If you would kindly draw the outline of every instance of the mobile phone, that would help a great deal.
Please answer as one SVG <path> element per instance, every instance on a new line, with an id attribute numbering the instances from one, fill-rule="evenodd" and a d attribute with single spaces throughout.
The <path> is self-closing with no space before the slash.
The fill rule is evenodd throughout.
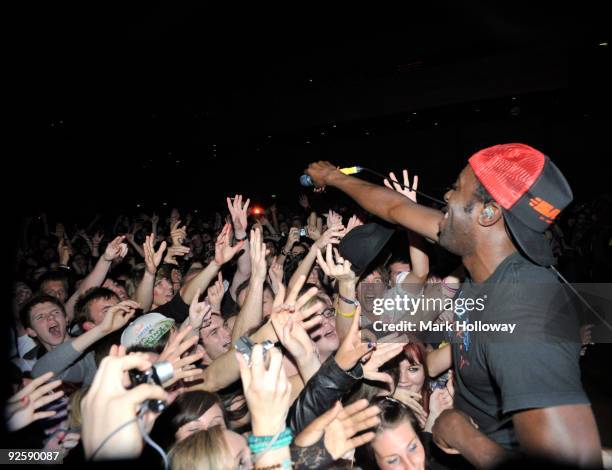
<path id="1" fill-rule="evenodd" d="M 306 236 L 308 235 L 307 230 L 306 228 L 302 228 L 301 230 L 300 228 L 300 236 Z"/>

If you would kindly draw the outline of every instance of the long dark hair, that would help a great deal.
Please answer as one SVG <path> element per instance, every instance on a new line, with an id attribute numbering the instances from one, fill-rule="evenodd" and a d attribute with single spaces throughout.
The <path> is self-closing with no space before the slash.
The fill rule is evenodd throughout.
<path id="1" fill-rule="evenodd" d="M 173 416 L 171 422 L 175 433 L 181 427 L 189 422 L 197 420 L 207 411 L 215 405 L 219 405 L 223 413 L 223 417 L 227 426 L 227 421 L 221 401 L 217 395 L 210 392 L 198 390 L 185 393 L 180 395 L 172 405 L 171 408 L 176 409 L 176 413 Z"/>
<path id="2" fill-rule="evenodd" d="M 404 355 L 411 365 L 422 365 L 425 379 L 421 388 L 422 405 L 425 412 L 429 413 L 429 404 L 430 390 L 428 384 L 428 379 L 429 375 L 425 359 L 426 355 L 425 349 L 422 343 L 412 342 L 404 346 Z"/>
<path id="3" fill-rule="evenodd" d="M 219 405 L 222 411 L 224 420 L 227 427 L 227 418 L 221 401 L 216 394 L 205 391 L 198 390 L 184 393 L 179 396 L 160 416 L 156 422 L 152 434 L 152 438 L 161 446 L 166 449 L 170 447 L 175 441 L 175 435 L 180 427 L 192 421 L 198 420 L 203 414 L 215 405 Z"/>
<path id="4" fill-rule="evenodd" d="M 428 372 L 425 360 L 426 355 L 425 348 L 422 343 L 415 342 L 411 342 L 404 347 L 403 353 L 397 356 L 384 365 L 382 371 L 387 372 L 392 378 L 396 386 L 399 382 L 400 376 L 400 362 L 406 358 L 411 365 L 421 365 L 423 368 L 425 378 L 420 391 L 422 398 L 421 404 L 426 412 L 429 413 L 429 399 L 431 392 L 429 386 Z"/>
<path id="5" fill-rule="evenodd" d="M 237 422 L 246 416 L 249 412 L 248 406 L 245 398 L 244 403 L 237 408 L 238 409 L 231 410 L 231 406 L 235 399 L 244 394 L 241 384 L 239 385 L 235 384 L 219 392 L 219 395 L 223 404 L 224 411 L 228 424 L 228 428 L 240 434 L 241 434 L 250 430 L 250 423 L 240 426 L 233 425 L 233 422 Z"/>
<path id="6" fill-rule="evenodd" d="M 376 434 L 388 429 L 394 429 L 402 422 L 408 422 L 415 432 L 420 441 L 423 442 L 421 429 L 415 416 L 411 409 L 400 401 L 390 397 L 377 397 L 372 400 L 370 404 L 378 407 L 381 411 L 378 416 L 380 423 L 373 430 Z M 377 468 L 375 453 L 372 444 L 373 441 L 357 449 L 357 453 L 358 459 L 364 459 L 367 464 L 363 468 Z"/>

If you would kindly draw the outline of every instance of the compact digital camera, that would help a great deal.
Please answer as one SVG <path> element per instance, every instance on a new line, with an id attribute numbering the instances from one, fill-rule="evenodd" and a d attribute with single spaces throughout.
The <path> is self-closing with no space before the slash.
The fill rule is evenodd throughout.
<path id="1" fill-rule="evenodd" d="M 241 336 L 237 341 L 235 345 L 236 350 L 241 353 L 247 362 L 250 363 L 252 351 L 255 344 L 249 337 L 245 336 Z M 267 351 L 273 347 L 274 343 L 268 340 L 267 340 L 262 343 L 261 344 L 264 350 L 264 360 L 267 355 Z"/>
<path id="2" fill-rule="evenodd" d="M 141 384 L 149 383 L 161 386 L 173 377 L 173 369 L 172 364 L 168 361 L 159 361 L 161 362 L 154 363 L 150 369 L 143 371 L 136 369 L 132 369 L 128 372 L 132 386 L 135 387 Z M 145 405 L 152 411 L 158 413 L 164 410 L 167 404 L 162 400 L 146 400 Z"/>

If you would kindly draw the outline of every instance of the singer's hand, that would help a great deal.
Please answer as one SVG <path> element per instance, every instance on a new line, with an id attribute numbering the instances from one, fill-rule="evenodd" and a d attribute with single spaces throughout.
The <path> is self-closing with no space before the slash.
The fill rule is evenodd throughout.
<path id="1" fill-rule="evenodd" d="M 334 177 L 342 174 L 338 169 L 329 162 L 325 161 L 318 161 L 320 162 L 311 163 L 305 171 L 305 174 L 309 175 L 313 182 L 316 187 L 322 187 L 328 185 Z"/>

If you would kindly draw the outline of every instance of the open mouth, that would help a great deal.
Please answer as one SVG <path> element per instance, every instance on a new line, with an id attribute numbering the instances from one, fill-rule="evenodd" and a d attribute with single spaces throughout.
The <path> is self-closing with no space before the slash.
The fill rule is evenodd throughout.
<path id="1" fill-rule="evenodd" d="M 59 325 L 54 325 L 50 327 L 48 331 L 51 336 L 58 338 L 61 336 Z"/>

